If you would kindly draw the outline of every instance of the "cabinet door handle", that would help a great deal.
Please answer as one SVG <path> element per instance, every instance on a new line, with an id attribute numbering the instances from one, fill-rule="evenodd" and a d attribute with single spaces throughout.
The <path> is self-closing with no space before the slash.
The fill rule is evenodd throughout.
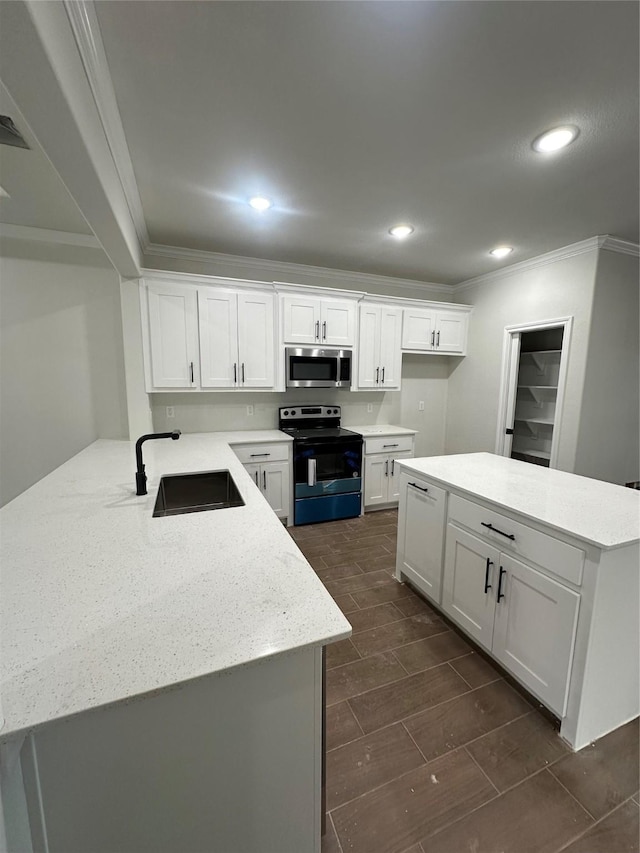
<path id="1" fill-rule="evenodd" d="M 382 368 L 381 383 L 384 384 L 385 371 L 385 367 Z"/>
<path id="2" fill-rule="evenodd" d="M 320 341 L 320 322 L 318 319 L 315 324 L 315 336 L 316 340 Z"/>
<path id="3" fill-rule="evenodd" d="M 383 449 L 388 448 L 397 448 L 399 445 L 396 443 L 392 444 L 385 444 L 383 445 Z"/>
<path id="4" fill-rule="evenodd" d="M 440 341 L 440 331 L 437 332 L 437 337 L 436 346 L 439 347 Z"/>
<path id="5" fill-rule="evenodd" d="M 242 384 L 244 384 L 245 380 L 245 364 L 244 361 L 241 365 L 241 372 Z"/>
<path id="6" fill-rule="evenodd" d="M 327 334 L 327 324 L 325 320 L 322 325 L 323 329 L 323 340 L 326 340 Z"/>
<path id="7" fill-rule="evenodd" d="M 316 459 L 308 459 L 307 478 L 307 485 L 312 486 L 316 485 Z"/>
<path id="8" fill-rule="evenodd" d="M 490 560 L 490 558 L 487 558 L 486 563 L 485 579 L 484 588 L 484 592 L 486 595 L 492 587 L 489 583 L 489 578 L 490 568 L 493 564 L 493 561 Z"/>
<path id="9" fill-rule="evenodd" d="M 394 475 L 395 459 L 392 459 L 391 476 L 395 476 Z"/>
<path id="10" fill-rule="evenodd" d="M 252 458 L 259 457 L 266 457 L 270 456 L 270 453 L 254 453 L 250 454 L 251 459 Z"/>
<path id="11" fill-rule="evenodd" d="M 502 583 L 504 575 L 506 575 L 506 570 L 500 565 L 499 574 L 499 579 L 497 595 L 497 602 L 500 602 L 501 599 L 505 598 L 505 594 L 502 591 Z"/>
<path id="12" fill-rule="evenodd" d="M 263 469 L 263 487 L 266 492 L 266 473 Z"/>
<path id="13" fill-rule="evenodd" d="M 256 469 L 255 476 L 255 481 L 257 486 L 259 486 L 258 479 L 258 472 Z"/>
<path id="14" fill-rule="evenodd" d="M 409 483 L 408 485 L 427 493 L 429 490 L 428 488 L 419 486 L 415 483 Z"/>
<path id="15" fill-rule="evenodd" d="M 233 382 L 234 380 L 234 384 L 237 384 L 237 363 L 234 363 L 233 367 L 234 377 Z"/>
<path id="16" fill-rule="evenodd" d="M 434 347 L 435 343 L 435 329 L 431 334 L 431 346 Z"/>
<path id="17" fill-rule="evenodd" d="M 379 384 L 379 377 L 380 369 L 378 366 L 376 369 L 376 384 Z"/>
<path id="18" fill-rule="evenodd" d="M 389 460 L 386 460 L 385 463 L 385 476 L 388 477 L 389 475 L 388 468 L 389 464 Z"/>
<path id="19" fill-rule="evenodd" d="M 492 526 L 492 524 L 490 523 L 481 522 L 481 525 L 486 527 L 491 530 L 515 542 L 515 535 L 506 533 Z"/>
<path id="20" fill-rule="evenodd" d="M 194 366 L 193 362 L 190 362 L 190 381 L 192 385 L 194 382 Z"/>

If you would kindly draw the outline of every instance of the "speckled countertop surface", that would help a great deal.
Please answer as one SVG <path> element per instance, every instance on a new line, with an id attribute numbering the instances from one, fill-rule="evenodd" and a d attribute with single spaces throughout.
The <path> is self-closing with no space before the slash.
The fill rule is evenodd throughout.
<path id="1" fill-rule="evenodd" d="M 0 738 L 103 705 L 121 701 L 302 647 L 321 645 L 349 636 L 351 627 L 226 442 L 288 440 L 277 430 L 263 432 L 183 435 L 179 441 L 159 440 L 146 442 L 143 449 L 148 481 L 148 496 L 136 497 L 134 443 L 98 440 L 0 510 L 2 584 L 0 599 L 1 697 L 5 723 Z M 159 477 L 165 474 L 229 468 L 245 502 L 244 507 L 152 518 Z"/>
<path id="2" fill-rule="evenodd" d="M 344 428 L 350 430 L 359 434 L 366 438 L 381 437 L 396 435 L 413 435 L 418 434 L 416 430 L 406 428 L 387 424 L 361 425 L 355 426 L 344 424 Z"/>
<path id="3" fill-rule="evenodd" d="M 618 548 L 640 540 L 640 493 L 624 487 L 487 453 L 475 453 L 445 456 L 398 460 L 402 468 L 425 476 L 459 493 L 478 497 L 503 508 L 511 510 L 604 549 Z"/>

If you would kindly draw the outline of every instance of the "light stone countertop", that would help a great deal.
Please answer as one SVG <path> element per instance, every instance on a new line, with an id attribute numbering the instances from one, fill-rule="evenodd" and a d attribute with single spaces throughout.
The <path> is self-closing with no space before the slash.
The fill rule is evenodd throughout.
<path id="1" fill-rule="evenodd" d="M 640 492 L 613 484 L 488 453 L 474 453 L 398 460 L 398 464 L 404 469 L 427 477 L 448 488 L 471 497 L 477 497 L 568 534 L 602 549 L 611 549 L 625 546 L 640 541 Z"/>
<path id="2" fill-rule="evenodd" d="M 164 689 L 304 647 L 319 646 L 347 637 L 352 629 L 228 444 L 290 439 L 278 430 L 219 434 L 182 434 L 180 441 L 150 440 L 142 446 L 148 481 L 148 495 L 136 497 L 134 442 L 98 440 L 0 510 L 2 585 L 0 598 L 1 692 L 5 722 L 0 738 L 7 738 L 61 718 Z M 228 468 L 246 504 L 242 507 L 152 518 L 160 475 Z"/>
<path id="3" fill-rule="evenodd" d="M 394 435 L 416 435 L 417 431 L 412 429 L 386 424 L 362 425 L 353 426 L 347 424 L 343 424 L 344 428 L 352 431 L 361 435 L 365 438 L 393 436 Z"/>

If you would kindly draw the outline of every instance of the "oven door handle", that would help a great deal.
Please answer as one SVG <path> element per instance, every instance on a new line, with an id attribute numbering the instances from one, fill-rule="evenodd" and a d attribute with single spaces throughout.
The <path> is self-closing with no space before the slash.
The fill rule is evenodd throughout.
<path id="1" fill-rule="evenodd" d="M 316 486 L 316 470 L 317 460 L 311 458 L 307 460 L 307 486 Z"/>

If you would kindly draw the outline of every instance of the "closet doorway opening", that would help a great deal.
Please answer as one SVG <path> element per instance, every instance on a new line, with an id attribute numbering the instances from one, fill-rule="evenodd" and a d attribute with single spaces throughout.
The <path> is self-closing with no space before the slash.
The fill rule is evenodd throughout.
<path id="1" fill-rule="evenodd" d="M 503 363 L 495 454 L 550 468 L 557 468 L 557 461 L 572 319 L 568 317 L 538 323 L 505 327 Z"/>

